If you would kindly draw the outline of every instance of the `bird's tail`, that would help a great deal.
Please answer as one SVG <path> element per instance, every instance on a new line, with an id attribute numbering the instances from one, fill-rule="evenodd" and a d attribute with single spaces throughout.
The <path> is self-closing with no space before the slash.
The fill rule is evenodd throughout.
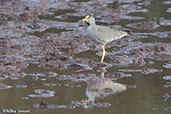
<path id="1" fill-rule="evenodd" d="M 133 32 L 130 30 L 126 29 L 122 31 L 124 31 L 128 33 L 126 34 L 131 34 Z"/>

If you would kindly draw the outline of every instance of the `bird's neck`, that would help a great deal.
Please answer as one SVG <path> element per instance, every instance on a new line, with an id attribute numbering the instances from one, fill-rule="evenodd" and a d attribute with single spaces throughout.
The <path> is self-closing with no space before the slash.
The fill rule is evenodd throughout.
<path id="1" fill-rule="evenodd" d="M 92 23 L 88 25 L 89 27 L 93 28 L 97 25 L 94 23 Z"/>

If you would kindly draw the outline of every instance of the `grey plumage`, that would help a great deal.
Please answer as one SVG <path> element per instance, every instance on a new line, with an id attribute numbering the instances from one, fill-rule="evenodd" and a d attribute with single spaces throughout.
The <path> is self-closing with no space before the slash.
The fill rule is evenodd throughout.
<path id="1" fill-rule="evenodd" d="M 96 25 L 95 20 L 95 18 L 93 17 L 89 17 L 88 21 L 89 25 L 87 28 L 88 35 L 96 42 L 101 44 L 105 45 L 113 41 L 114 40 L 119 39 L 127 35 L 127 32 L 126 32 L 112 28 L 105 26 Z"/>

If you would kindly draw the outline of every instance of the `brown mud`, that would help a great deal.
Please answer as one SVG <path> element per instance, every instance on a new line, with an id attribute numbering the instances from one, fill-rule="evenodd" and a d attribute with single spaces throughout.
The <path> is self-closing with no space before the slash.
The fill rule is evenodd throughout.
<path id="1" fill-rule="evenodd" d="M 80 53 L 92 50 L 91 51 L 100 59 L 101 53 L 101 47 L 97 44 L 96 44 L 87 37 L 82 26 L 85 25 L 79 21 L 82 17 L 88 14 L 95 16 L 97 19 L 97 23 L 107 23 L 105 24 L 117 23 L 120 19 L 124 19 L 128 13 L 132 12 L 135 10 L 141 9 L 142 4 L 138 6 L 131 4 L 121 6 L 119 2 L 116 3 L 110 2 L 106 5 L 102 5 L 103 1 L 99 0 L 84 2 L 77 2 L 73 0 L 68 0 L 67 2 L 55 0 L 48 2 L 44 0 L 41 2 L 38 0 L 30 2 L 25 0 L 26 1 L 5 1 L 1 0 L 0 15 L 1 18 L 0 23 L 1 23 L 0 28 L 1 33 L 0 36 L 0 59 L 1 63 L 0 74 L 1 80 L 7 78 L 17 79 L 18 77 L 22 77 L 28 75 L 21 69 L 27 68 L 29 64 L 33 63 L 37 64 L 41 67 L 48 69 L 70 70 L 74 72 L 79 72 L 87 70 L 92 70 L 96 68 L 101 66 L 100 60 L 94 60 L 90 58 L 84 58 L 77 56 Z M 171 44 L 167 43 L 143 43 L 138 40 L 141 35 L 156 35 L 153 33 L 144 33 L 140 34 L 132 34 L 126 37 L 121 40 L 115 41 L 107 45 L 106 48 L 115 48 L 112 46 L 119 47 L 111 52 L 109 52 L 105 58 L 105 66 L 110 67 L 113 65 L 128 65 L 132 64 L 143 65 L 150 64 L 144 59 L 165 60 L 171 60 Z M 145 22 L 132 24 L 126 25 L 134 28 L 147 29 L 156 29 L 161 25 L 163 26 L 170 22 L 170 20 L 161 19 L 159 26 L 156 21 Z M 49 16 L 53 17 L 54 13 L 59 10 L 60 13 L 56 13 L 58 21 L 48 20 L 45 18 Z M 68 20 L 69 16 L 76 16 L 78 20 L 74 22 L 70 21 L 64 21 Z M 48 15 L 41 18 L 40 19 L 40 15 Z M 170 31 L 166 37 L 170 37 Z M 94 7 L 99 5 L 103 7 Z M 131 17 L 133 20 L 134 16 Z M 65 11 L 62 13 L 63 9 Z M 147 73 L 149 72 L 147 69 Z M 161 33 L 156 34 L 157 35 Z"/>

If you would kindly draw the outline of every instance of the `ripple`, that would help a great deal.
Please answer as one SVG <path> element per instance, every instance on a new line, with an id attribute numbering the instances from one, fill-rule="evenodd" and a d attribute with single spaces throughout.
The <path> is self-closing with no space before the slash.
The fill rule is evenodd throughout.
<path id="1" fill-rule="evenodd" d="M 171 12 L 171 8 L 168 8 L 166 12 L 170 12 L 169 13 Z"/>
<path id="2" fill-rule="evenodd" d="M 170 80 L 171 82 L 171 75 L 169 75 L 162 77 L 164 80 Z"/>
<path id="3" fill-rule="evenodd" d="M 171 69 L 171 64 L 166 64 L 162 66 L 165 67 L 163 68 Z"/>
<path id="4" fill-rule="evenodd" d="M 0 82 L 0 90 L 4 89 L 8 89 L 13 87 L 12 86 L 4 84 Z"/>
<path id="5" fill-rule="evenodd" d="M 162 18 L 160 20 L 160 25 L 165 26 L 171 26 L 171 20 Z"/>
<path id="6" fill-rule="evenodd" d="M 49 83 L 45 83 L 42 85 L 46 86 L 51 87 L 56 87 L 58 85 L 56 84 L 51 82 Z"/>
<path id="7" fill-rule="evenodd" d="M 28 86 L 28 85 L 24 83 L 25 84 L 20 84 L 15 87 L 17 88 L 27 88 Z"/>
<path id="8" fill-rule="evenodd" d="M 55 93 L 55 91 L 48 90 L 42 89 L 37 89 L 33 91 L 37 94 L 31 94 L 27 96 L 35 98 L 37 97 L 41 97 L 46 98 L 53 97 Z"/>

